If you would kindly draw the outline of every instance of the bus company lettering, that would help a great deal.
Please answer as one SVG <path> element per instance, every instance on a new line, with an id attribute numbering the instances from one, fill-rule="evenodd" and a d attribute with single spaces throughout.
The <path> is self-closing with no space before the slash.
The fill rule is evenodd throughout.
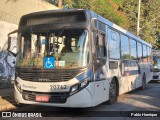
<path id="1" fill-rule="evenodd" d="M 25 88 L 36 89 L 38 87 L 32 86 L 27 86 L 24 84 L 21 86 Z"/>
<path id="2" fill-rule="evenodd" d="M 40 78 L 42 79 L 38 79 L 38 81 L 48 81 L 48 79 L 46 79 Z"/>
<path id="3" fill-rule="evenodd" d="M 28 117 L 42 117 L 42 114 L 40 113 L 25 113 L 13 112 L 12 114 L 11 112 L 11 117 L 16 117 L 17 119 L 17 117 L 21 118 Z"/>

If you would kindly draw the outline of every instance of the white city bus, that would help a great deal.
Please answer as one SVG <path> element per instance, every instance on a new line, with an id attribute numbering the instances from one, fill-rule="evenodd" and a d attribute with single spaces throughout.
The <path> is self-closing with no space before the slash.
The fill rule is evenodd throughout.
<path id="1" fill-rule="evenodd" d="M 110 104 L 116 103 L 117 96 L 140 87 L 144 89 L 147 83 L 152 79 L 151 62 L 151 45 L 111 22 L 97 14 L 89 10 L 76 10 L 70 9 L 68 10 L 58 10 L 33 13 L 23 16 L 20 21 L 18 31 L 18 48 L 16 62 L 16 78 L 14 86 L 15 91 L 14 93 L 15 99 L 18 104 L 28 104 L 63 107 L 92 107 L 106 101 Z"/>
<path id="2" fill-rule="evenodd" d="M 160 80 L 160 50 L 153 50 L 152 54 L 153 52 L 153 79 L 151 80 Z"/>

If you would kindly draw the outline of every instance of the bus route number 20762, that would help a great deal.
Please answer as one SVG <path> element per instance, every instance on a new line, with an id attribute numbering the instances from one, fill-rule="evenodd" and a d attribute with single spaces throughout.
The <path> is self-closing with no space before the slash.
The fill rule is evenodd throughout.
<path id="1" fill-rule="evenodd" d="M 58 90 L 67 89 L 67 86 L 65 85 L 50 85 L 50 90 Z"/>

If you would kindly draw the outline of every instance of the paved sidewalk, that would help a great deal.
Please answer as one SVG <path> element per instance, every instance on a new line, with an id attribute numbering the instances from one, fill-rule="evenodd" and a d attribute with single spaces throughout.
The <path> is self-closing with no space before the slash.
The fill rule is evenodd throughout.
<path id="1" fill-rule="evenodd" d="M 0 111 L 5 111 L 13 109 L 17 108 L 14 106 L 15 103 L 13 95 L 14 93 L 13 92 L 13 88 L 6 88 L 4 89 L 0 89 Z"/>

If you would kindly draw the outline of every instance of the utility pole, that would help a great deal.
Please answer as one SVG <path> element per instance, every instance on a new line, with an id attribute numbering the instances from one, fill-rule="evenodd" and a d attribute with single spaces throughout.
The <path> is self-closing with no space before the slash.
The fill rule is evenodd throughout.
<path id="1" fill-rule="evenodd" d="M 139 0 L 138 10 L 138 14 L 137 27 L 137 36 L 139 36 L 140 26 L 139 28 L 140 24 L 139 26 L 140 22 L 140 12 L 141 0 Z"/>

